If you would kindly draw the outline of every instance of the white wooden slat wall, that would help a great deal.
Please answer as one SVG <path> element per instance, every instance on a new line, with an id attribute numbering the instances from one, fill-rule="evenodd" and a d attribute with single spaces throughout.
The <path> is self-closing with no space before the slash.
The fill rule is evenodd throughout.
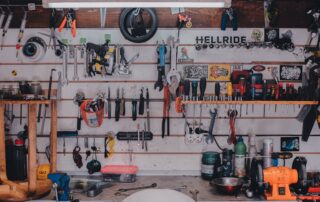
<path id="1" fill-rule="evenodd" d="M 111 34 L 111 44 L 125 44 L 126 57 L 130 58 L 139 51 L 141 57 L 132 65 L 133 74 L 129 77 L 112 77 L 102 78 L 98 76 L 91 78 L 84 78 L 82 74 L 84 70 L 83 60 L 78 56 L 80 81 L 71 81 L 68 86 L 63 87 L 62 100 L 58 106 L 58 130 L 75 130 L 78 108 L 72 101 L 73 97 L 78 90 L 85 91 L 86 97 L 91 98 L 99 91 L 107 92 L 107 88 L 111 87 L 111 96 L 115 99 L 117 86 L 125 88 L 125 98 L 138 98 L 138 92 L 141 87 L 147 87 L 150 92 L 151 104 L 151 129 L 155 136 L 153 141 L 149 142 L 149 152 L 144 152 L 134 142 L 134 164 L 138 165 L 142 174 L 159 174 L 200 175 L 201 152 L 207 150 L 218 150 L 215 144 L 187 145 L 184 141 L 184 119 L 174 111 L 174 102 L 171 106 L 171 136 L 161 139 L 162 98 L 163 93 L 152 89 L 157 78 L 156 61 L 157 63 L 156 42 L 166 40 L 171 35 L 176 35 L 178 30 L 170 29 L 159 29 L 156 35 L 151 40 L 144 44 L 134 44 L 123 39 L 118 29 L 78 29 L 77 38 L 72 39 L 68 29 L 59 35 L 63 38 L 67 38 L 70 44 L 79 44 L 80 37 L 86 37 L 88 42 L 103 43 L 105 34 Z M 293 41 L 298 47 L 294 54 L 272 48 L 260 49 L 256 48 L 250 49 L 238 48 L 212 49 L 197 51 L 191 45 L 195 43 L 195 36 L 214 35 L 228 35 L 233 36 L 244 35 L 250 39 L 252 29 L 240 29 L 236 32 L 231 31 L 223 32 L 217 29 L 193 29 L 181 31 L 180 45 L 189 47 L 189 56 L 193 58 L 195 63 L 199 64 L 222 63 L 240 63 L 249 68 L 258 62 L 273 65 L 285 63 L 303 63 L 304 57 L 299 48 L 306 43 L 308 36 L 307 29 L 293 29 Z M 254 106 L 254 113 L 251 106 L 242 105 L 242 116 L 237 119 L 236 128 L 237 134 L 246 135 L 249 131 L 257 134 L 257 147 L 261 149 L 263 139 L 267 137 L 273 138 L 275 151 L 280 151 L 280 136 L 300 136 L 303 125 L 294 118 L 302 106 L 278 106 L 275 113 L 274 105 L 266 106 L 265 118 L 263 115 L 263 107 L 258 105 Z M 18 30 L 9 30 L 5 42 L 4 50 L 0 51 L 0 86 L 12 84 L 20 80 L 37 80 L 41 81 L 43 88 L 47 88 L 51 67 L 61 71 L 62 60 L 56 57 L 50 48 L 43 59 L 36 64 L 31 63 L 25 60 L 23 62 L 16 59 L 15 43 Z M 135 131 L 138 123 L 143 124 L 146 119 L 139 117 L 136 122 L 131 120 L 131 102 L 126 103 L 126 117 L 121 117 L 119 122 L 105 118 L 103 125 L 99 128 L 88 128 L 83 122 L 79 138 L 79 143 L 84 153 L 84 137 L 89 136 L 90 146 L 95 136 L 97 146 L 103 151 L 103 145 L 104 137 L 107 131 Z M 301 142 L 301 150 L 294 155 L 305 155 L 308 160 L 308 169 L 313 170 L 318 168 L 319 155 L 320 151 L 316 144 L 320 139 L 318 126 L 315 126 L 312 131 L 313 135 L 308 142 Z M 76 143 L 76 138 L 66 138 L 67 154 L 63 155 L 62 139 L 58 138 L 58 169 L 65 171 L 86 171 L 85 165 L 79 170 L 72 161 L 72 151 Z M 231 148 L 226 142 L 229 131 L 228 121 L 225 117 L 229 106 L 220 105 L 218 118 L 214 130 L 218 140 L 223 146 Z M 127 164 L 129 160 L 127 151 L 128 147 L 127 142 L 116 142 L 116 152 L 112 158 L 104 159 L 102 152 L 97 155 L 102 165 L 113 164 Z M 46 121 L 45 134 L 38 137 L 39 163 L 47 162 L 44 151 L 49 142 L 48 136 L 50 120 Z M 50 33 L 45 29 L 28 29 L 25 33 L 24 40 L 37 34 L 48 42 L 48 38 L 38 34 L 40 32 Z M 208 110 L 218 106 L 203 106 L 203 119 L 204 127 L 208 127 L 210 121 Z M 15 135 L 24 128 L 19 124 L 19 119 L 15 119 L 10 134 Z M 73 77 L 73 61 L 69 59 L 69 79 Z M 207 87 L 207 93 L 213 93 L 214 83 L 210 82 Z M 193 111 L 193 106 L 188 106 L 188 119 L 192 119 Z M 23 123 L 27 122 L 25 118 L 27 109 L 23 108 Z M 19 108 L 17 105 L 14 110 L 16 116 L 19 116 Z M 15 78 L 11 74 L 11 70 L 16 70 L 18 74 Z M 196 120 L 199 116 L 199 106 L 196 106 Z M 55 75 L 53 88 L 56 88 L 57 75 Z M 178 69 L 182 71 L 183 65 L 178 63 Z M 281 29 L 280 33 L 284 33 L 288 29 Z M 238 112 L 241 105 L 236 105 Z M 266 79 L 271 75 L 264 75 Z M 248 106 L 248 114 L 245 113 Z M 288 161 L 289 166 L 292 161 Z"/>

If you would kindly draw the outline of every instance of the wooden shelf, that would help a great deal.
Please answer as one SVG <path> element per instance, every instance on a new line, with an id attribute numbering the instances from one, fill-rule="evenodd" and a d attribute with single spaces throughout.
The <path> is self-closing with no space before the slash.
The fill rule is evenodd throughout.
<path id="1" fill-rule="evenodd" d="M 265 101 L 259 100 L 253 101 L 250 100 L 246 101 L 182 101 L 182 104 L 232 104 L 259 104 L 263 105 L 270 104 L 289 105 L 316 105 L 320 102 L 314 101 Z"/>
<path id="2" fill-rule="evenodd" d="M 3 104 L 49 104 L 53 101 L 51 100 L 0 100 L 0 104 L 2 105 Z"/>

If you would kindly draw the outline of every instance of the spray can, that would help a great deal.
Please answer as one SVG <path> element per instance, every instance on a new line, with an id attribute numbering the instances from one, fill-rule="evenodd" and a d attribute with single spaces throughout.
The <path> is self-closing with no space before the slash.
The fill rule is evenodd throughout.
<path id="1" fill-rule="evenodd" d="M 269 138 L 268 139 L 264 139 L 263 142 L 263 168 L 267 168 L 272 166 L 272 160 L 271 155 L 273 152 L 273 140 Z"/>
<path id="2" fill-rule="evenodd" d="M 248 136 L 248 146 L 249 144 L 248 151 L 248 156 L 249 158 L 247 159 L 246 166 L 246 170 L 247 176 L 250 176 L 251 166 L 252 159 L 257 155 L 257 151 L 255 139 L 255 135 L 251 133 Z"/>
<path id="3" fill-rule="evenodd" d="M 246 149 L 247 149 L 245 144 L 244 143 L 242 136 L 239 136 L 238 141 L 237 139 L 237 144 L 235 146 L 235 176 L 240 177 L 245 177 L 246 173 L 245 166 L 245 161 Z"/>
<path id="4" fill-rule="evenodd" d="M 233 154 L 232 150 L 226 149 L 227 148 L 223 149 L 222 156 L 222 162 L 221 173 L 222 171 L 221 176 L 224 177 L 231 177 L 233 172 L 233 166 L 232 164 Z"/>

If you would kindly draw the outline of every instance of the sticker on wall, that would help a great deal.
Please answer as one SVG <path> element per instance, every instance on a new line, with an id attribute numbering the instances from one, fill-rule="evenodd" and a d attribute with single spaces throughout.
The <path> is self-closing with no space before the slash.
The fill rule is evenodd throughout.
<path id="1" fill-rule="evenodd" d="M 280 65 L 280 80 L 289 81 L 301 81 L 302 79 L 302 66 L 300 65 Z"/>
<path id="2" fill-rule="evenodd" d="M 281 151 L 298 151 L 300 150 L 299 137 L 281 137 Z"/>
<path id="3" fill-rule="evenodd" d="M 188 66 L 184 66 L 183 69 L 184 78 L 191 79 L 199 79 L 203 77 L 208 78 L 208 65 L 186 65 Z"/>
<path id="4" fill-rule="evenodd" d="M 181 63 L 193 63 L 194 61 L 194 59 L 189 57 L 189 49 L 186 47 L 181 47 L 183 48 L 179 49 L 178 58 L 178 62 Z"/>
<path id="5" fill-rule="evenodd" d="M 265 31 L 264 42 L 271 42 L 275 40 L 275 39 L 279 39 L 279 29 L 273 28 L 266 28 Z"/>
<path id="6" fill-rule="evenodd" d="M 261 72 L 265 70 L 266 69 L 265 66 L 261 65 L 256 65 L 251 68 L 251 69 L 256 72 Z"/>
<path id="7" fill-rule="evenodd" d="M 213 81 L 229 81 L 230 79 L 230 64 L 210 64 L 208 67 L 208 80 Z"/>

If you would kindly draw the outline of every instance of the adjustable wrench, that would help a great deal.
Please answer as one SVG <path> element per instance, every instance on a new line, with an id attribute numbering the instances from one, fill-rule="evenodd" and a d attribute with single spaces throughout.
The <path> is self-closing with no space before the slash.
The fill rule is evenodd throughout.
<path id="1" fill-rule="evenodd" d="M 178 88 L 181 77 L 178 71 L 177 70 L 177 51 L 178 41 L 175 41 L 174 37 L 169 37 L 169 41 L 168 42 L 170 46 L 171 52 L 171 66 L 170 70 L 167 75 L 166 78 L 169 85 L 169 89 L 171 94 L 175 94 L 176 93 L 176 89 Z"/>
<path id="2" fill-rule="evenodd" d="M 79 80 L 78 72 L 78 68 L 77 63 L 78 63 L 77 59 L 78 55 L 77 57 L 78 54 L 76 46 L 74 49 L 74 73 L 73 80 Z"/>
<path id="3" fill-rule="evenodd" d="M 209 128 L 208 135 L 206 138 L 206 142 L 207 144 L 211 143 L 212 145 L 213 141 L 213 136 L 212 132 L 214 127 L 215 120 L 217 115 L 217 108 L 216 110 L 215 108 L 213 113 L 211 109 L 210 112 L 211 119 Z"/>

